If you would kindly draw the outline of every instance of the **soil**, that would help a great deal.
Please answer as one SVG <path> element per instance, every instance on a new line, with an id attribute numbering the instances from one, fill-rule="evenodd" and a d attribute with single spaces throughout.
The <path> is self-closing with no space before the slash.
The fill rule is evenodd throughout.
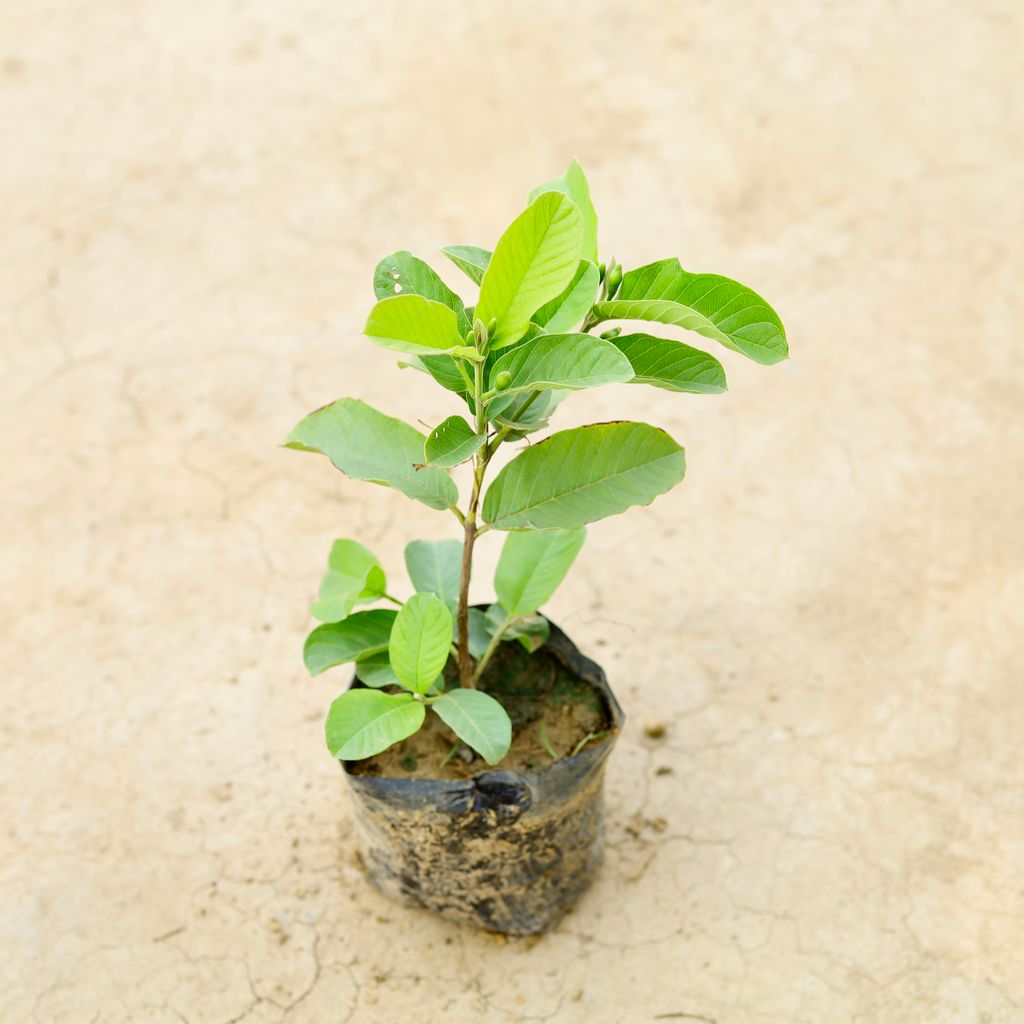
<path id="1" fill-rule="evenodd" d="M 611 720 L 604 698 L 543 648 L 531 655 L 517 642 L 503 643 L 485 672 L 479 688 L 497 698 L 507 710 L 514 724 L 511 748 L 498 767 L 511 771 L 538 770 L 578 751 L 584 744 L 607 741 Z M 469 779 L 490 766 L 457 738 L 436 714 L 429 714 L 422 730 L 374 758 L 346 764 L 352 774 L 424 779 Z M 452 665 L 446 670 L 446 684 L 458 685 Z"/>

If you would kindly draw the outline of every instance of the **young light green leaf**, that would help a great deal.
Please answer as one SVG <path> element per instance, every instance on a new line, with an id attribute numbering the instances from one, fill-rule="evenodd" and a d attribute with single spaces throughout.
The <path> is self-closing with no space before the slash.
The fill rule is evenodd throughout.
<path id="1" fill-rule="evenodd" d="M 375 296 L 380 300 L 400 294 L 413 294 L 441 303 L 455 312 L 459 334 L 463 338 L 472 325 L 466 313 L 462 299 L 448 287 L 436 272 L 425 262 L 406 251 L 398 251 L 382 259 L 375 269 L 373 281 Z"/>
<path id="2" fill-rule="evenodd" d="M 502 641 L 518 641 L 528 652 L 533 653 L 547 642 L 550 634 L 550 623 L 542 614 L 536 613 L 518 617 L 510 625 L 505 625 L 502 637 Z M 509 614 L 501 604 L 497 603 L 490 606 L 485 616 L 485 625 L 491 637 L 509 620 Z"/>
<path id="3" fill-rule="evenodd" d="M 520 619 L 507 630 L 504 637 L 505 640 L 517 640 L 528 652 L 533 653 L 546 643 L 550 635 L 550 623 L 543 615 L 535 614 Z"/>
<path id="4" fill-rule="evenodd" d="M 493 388 L 498 374 L 508 371 L 512 380 L 501 394 L 558 389 L 579 390 L 611 383 L 631 381 L 634 373 L 629 361 L 611 342 L 585 334 L 548 335 L 544 334 L 512 349 L 494 363 L 488 385 Z"/>
<path id="5" fill-rule="evenodd" d="M 480 285 L 492 255 L 488 250 L 472 246 L 455 245 L 444 247 L 441 251 L 476 284 Z"/>
<path id="6" fill-rule="evenodd" d="M 562 293 L 574 276 L 581 257 L 582 217 L 577 207 L 565 196 L 557 192 L 548 192 L 538 197 L 509 227 L 499 241 L 483 278 L 475 316 L 486 324 L 496 318 L 497 324 L 491 340 L 491 348 L 501 348 L 518 340 L 527 328 L 535 311 Z"/>
<path id="7" fill-rule="evenodd" d="M 486 435 L 476 433 L 463 417 L 451 416 L 445 420 L 428 435 L 425 444 L 424 458 L 428 465 L 444 468 L 451 468 L 471 458 L 486 440 Z"/>
<path id="8" fill-rule="evenodd" d="M 353 613 L 341 622 L 318 626 L 308 635 L 303 652 L 304 662 L 310 674 L 315 675 L 340 664 L 358 660 L 387 650 L 392 629 L 397 613 L 389 609 L 374 609 L 367 611 Z"/>
<path id="9" fill-rule="evenodd" d="M 461 350 L 465 347 L 464 336 L 459 330 L 459 322 L 455 311 L 444 304 L 415 294 L 401 294 L 379 301 L 372 309 L 363 332 L 376 344 L 382 347 L 411 354 L 431 356 Z"/>
<path id="10" fill-rule="evenodd" d="M 630 362 L 634 373 L 632 383 L 647 384 L 670 391 L 707 394 L 721 393 L 727 389 L 725 372 L 720 362 L 712 356 L 700 350 L 674 340 L 640 333 L 620 336 L 611 340 L 612 344 L 622 352 Z"/>
<path id="11" fill-rule="evenodd" d="M 511 720 L 500 703 L 482 691 L 470 689 L 454 689 L 445 694 L 432 705 L 433 709 L 461 740 L 482 756 L 488 764 L 493 765 L 499 762 L 508 752 L 511 742 Z"/>
<path id="12" fill-rule="evenodd" d="M 560 192 L 568 196 L 582 212 L 584 230 L 583 239 L 583 257 L 596 263 L 598 258 L 598 247 L 597 240 L 598 218 L 590 196 L 589 184 L 580 163 L 574 158 L 563 176 L 533 190 L 530 195 L 531 201 L 544 192 Z"/>
<path id="13" fill-rule="evenodd" d="M 355 671 L 357 678 L 367 686 L 374 688 L 381 688 L 392 685 L 401 686 L 391 666 L 387 652 L 383 651 L 358 660 L 355 664 Z"/>
<path id="14" fill-rule="evenodd" d="M 684 450 L 665 432 L 647 424 L 631 422 L 611 422 L 558 432 L 518 455 L 500 471 L 485 495 L 482 519 L 497 529 L 571 529 L 621 512 L 634 505 L 646 505 L 681 481 L 685 472 Z"/>
<path id="15" fill-rule="evenodd" d="M 462 542 L 454 540 L 428 541 L 416 540 L 406 546 L 404 554 L 408 574 L 417 592 L 437 595 L 451 610 L 456 607 L 459 596 L 462 552 Z"/>
<path id="16" fill-rule="evenodd" d="M 453 622 L 451 613 L 443 600 L 433 594 L 417 593 L 399 611 L 392 630 L 389 648 L 391 665 L 401 685 L 410 690 L 425 694 L 442 671 L 447 661 L 453 638 Z"/>
<path id="17" fill-rule="evenodd" d="M 358 542 L 346 539 L 334 541 L 328 560 L 328 570 L 320 583 L 319 598 L 311 607 L 312 615 L 324 622 L 337 622 L 346 617 L 359 602 L 377 600 L 386 591 L 386 577 L 376 557 Z"/>
<path id="18" fill-rule="evenodd" d="M 413 734 L 422 726 L 425 716 L 425 707 L 410 694 L 386 694 L 374 689 L 351 689 L 332 702 L 326 721 L 325 736 L 328 748 L 333 756 L 342 760 L 357 760 L 373 756 Z"/>
<path id="19" fill-rule="evenodd" d="M 285 441 L 285 447 L 322 453 L 342 472 L 351 478 L 389 486 L 435 509 L 445 509 L 458 503 L 458 490 L 445 471 L 434 468 L 416 470 L 414 466 L 422 461 L 425 438 L 419 431 L 403 422 L 388 416 L 357 399 L 341 399 L 309 415 L 298 424 Z"/>
<path id="20" fill-rule="evenodd" d="M 495 575 L 495 591 L 501 604 L 511 616 L 527 615 L 534 612 L 548 601 L 565 577 L 584 542 L 586 531 L 581 527 L 573 530 L 563 531 L 512 532 L 506 537 Z"/>
<path id="21" fill-rule="evenodd" d="M 776 312 L 755 292 L 733 280 L 718 275 L 689 273 L 681 269 L 678 259 L 667 259 L 638 268 L 625 274 L 620 288 L 614 299 L 598 303 L 592 308 L 598 320 L 641 319 L 679 326 L 712 339 L 762 364 L 771 365 L 788 357 L 788 347 L 784 327 Z"/>
<path id="22" fill-rule="evenodd" d="M 597 266 L 588 260 L 582 260 L 573 279 L 563 293 L 533 313 L 532 322 L 553 334 L 569 331 L 580 322 L 590 309 L 597 294 L 600 282 L 600 276 Z"/>

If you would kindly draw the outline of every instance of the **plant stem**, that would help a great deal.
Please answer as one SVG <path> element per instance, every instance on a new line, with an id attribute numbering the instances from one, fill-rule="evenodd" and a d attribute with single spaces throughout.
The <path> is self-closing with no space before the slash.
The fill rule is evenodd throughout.
<path id="1" fill-rule="evenodd" d="M 458 638 L 458 664 L 460 684 L 463 688 L 474 688 L 475 684 L 473 669 L 469 648 L 468 597 L 472 566 L 473 549 L 477 533 L 477 513 L 484 474 L 491 455 L 490 446 L 485 446 L 477 451 L 474 461 L 474 474 L 471 497 L 464 519 L 464 534 L 460 580 L 460 590 L 457 614 Z M 486 430 L 486 418 L 482 398 L 484 387 L 483 378 L 484 370 L 483 361 L 477 361 L 474 365 L 473 394 L 476 417 L 476 432 L 483 434 Z"/>

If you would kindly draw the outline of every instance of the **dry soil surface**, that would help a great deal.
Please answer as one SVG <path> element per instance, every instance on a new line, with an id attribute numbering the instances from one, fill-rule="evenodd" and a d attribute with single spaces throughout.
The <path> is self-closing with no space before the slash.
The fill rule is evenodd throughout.
<path id="1" fill-rule="evenodd" d="M 722 1024 L 1024 1022 L 1024 784 L 1021 289 L 1024 214 L 1020 4 L 1011 2 L 493 3 L 10 2 L 0 12 L 0 320 L 3 468 L 0 1020 L 20 1022 L 245 1024 L 675 1020 Z M 350 802 L 321 738 L 321 719 L 346 674 L 307 679 L 299 657 L 310 598 L 333 537 L 360 537 L 399 579 L 406 540 L 454 535 L 454 521 L 370 485 L 345 482 L 325 461 L 275 447 L 302 414 L 336 397 L 355 394 L 394 414 L 435 422 L 456 409 L 430 383 L 359 339 L 375 260 L 400 247 L 434 258 L 441 244 L 491 244 L 536 183 L 556 175 L 575 152 L 590 171 L 605 251 L 629 266 L 666 255 L 749 282 L 776 304 L 789 328 L 793 360 L 767 370 L 725 353 L 731 392 L 703 398 L 621 386 L 568 400 L 560 424 L 639 416 L 664 426 L 689 447 L 687 483 L 652 506 L 594 526 L 578 566 L 548 610 L 607 670 L 631 718 L 610 766 L 607 861 L 591 892 L 554 935 L 506 942 L 391 905 L 366 888 L 354 857 Z M 498 537 L 481 544 L 477 600 L 487 599 Z M 643 734 L 650 719 L 668 724 L 661 740 Z"/>

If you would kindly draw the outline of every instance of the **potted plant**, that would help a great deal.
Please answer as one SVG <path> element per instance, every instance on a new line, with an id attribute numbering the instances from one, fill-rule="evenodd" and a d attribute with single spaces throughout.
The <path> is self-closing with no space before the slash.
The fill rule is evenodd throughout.
<path id="1" fill-rule="evenodd" d="M 639 421 L 596 423 L 533 440 L 568 393 L 611 383 L 642 384 L 680 393 L 715 394 L 727 389 L 724 368 L 714 356 L 675 339 L 617 329 L 593 332 L 608 321 L 640 320 L 684 328 L 767 365 L 789 354 L 783 325 L 771 307 L 749 288 L 722 276 L 686 272 L 674 257 L 628 271 L 599 261 L 596 215 L 582 168 L 573 160 L 565 175 L 537 189 L 491 251 L 466 245 L 441 250 L 480 288 L 476 307 L 468 307 L 426 263 L 401 250 L 379 262 L 373 278 L 377 300 L 364 329 L 371 342 L 402 354 L 404 365 L 431 375 L 460 410 L 426 434 L 353 398 L 342 398 L 301 420 L 285 445 L 326 455 L 343 475 L 391 487 L 457 521 L 462 539 L 409 542 L 404 558 L 415 594 L 404 601 L 390 594 L 384 569 L 373 554 L 353 539 L 335 541 L 312 613 L 320 622 L 305 641 L 304 662 L 312 674 L 354 662 L 355 677 L 329 708 L 326 745 L 342 765 L 354 798 L 362 859 L 373 883 L 394 897 L 500 932 L 529 933 L 549 929 L 592 879 L 601 852 L 603 767 L 624 718 L 601 670 L 541 613 L 584 543 L 586 524 L 650 502 L 684 479 L 684 449 L 663 430 Z M 481 535 L 500 531 L 505 537 L 493 584 L 497 600 L 487 607 L 469 605 L 474 549 Z M 463 502 L 450 473 L 468 463 L 468 494 Z M 510 445 L 519 450 L 494 474 L 493 461 Z"/>

